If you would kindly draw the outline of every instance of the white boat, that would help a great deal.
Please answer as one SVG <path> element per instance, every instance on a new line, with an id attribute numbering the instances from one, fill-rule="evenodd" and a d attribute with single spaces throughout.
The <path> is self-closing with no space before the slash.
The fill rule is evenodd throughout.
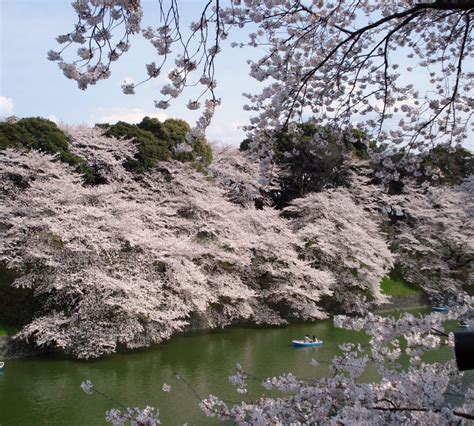
<path id="1" fill-rule="evenodd" d="M 4 362 L 0 362 L 0 370 L 3 369 L 4 365 Z"/>
<path id="2" fill-rule="evenodd" d="M 299 347 L 318 347 L 322 345 L 323 343 L 323 341 L 318 340 L 314 341 L 294 340 L 292 342 L 292 346 Z"/>

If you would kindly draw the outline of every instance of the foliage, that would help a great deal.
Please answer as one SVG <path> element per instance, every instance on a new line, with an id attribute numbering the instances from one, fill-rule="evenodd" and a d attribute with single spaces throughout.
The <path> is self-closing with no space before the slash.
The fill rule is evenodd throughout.
<path id="1" fill-rule="evenodd" d="M 436 171 L 439 170 L 438 182 L 450 185 L 457 185 L 462 184 L 463 180 L 474 173 L 474 155 L 468 150 L 461 147 L 451 148 L 441 145 L 432 149 L 429 154 L 423 160 L 422 167 L 426 170 L 429 166 Z"/>
<path id="2" fill-rule="evenodd" d="M 354 155 L 358 158 L 365 160 L 368 156 L 367 151 L 369 143 L 365 134 L 355 129 L 347 129 L 344 133 L 327 126 L 318 126 L 310 122 L 300 124 L 295 124 L 288 130 L 278 132 L 275 138 L 273 159 L 279 167 L 277 181 L 279 188 L 271 192 L 277 208 L 285 207 L 292 199 L 299 198 L 311 192 L 318 192 L 328 188 L 348 185 L 348 170 L 349 156 Z"/>
<path id="3" fill-rule="evenodd" d="M 404 280 L 399 268 L 395 267 L 388 276 L 384 277 L 381 282 L 381 288 L 384 294 L 395 297 L 416 296 L 422 294 L 419 288 L 409 284 Z"/>
<path id="4" fill-rule="evenodd" d="M 164 139 L 163 130 L 162 131 L 163 124 L 158 120 L 160 119 L 156 118 L 145 116 L 140 123 L 137 124 L 137 127 L 150 132 L 153 133 L 154 136 L 158 138 Z"/>
<path id="5" fill-rule="evenodd" d="M 42 311 L 42 302 L 41 298 L 35 298 L 34 293 L 31 288 L 13 287 L 12 283 L 22 274 L 17 271 L 7 268 L 4 263 L 0 262 L 0 336 L 2 327 L 9 332 L 31 322 L 34 317 Z"/>
<path id="6" fill-rule="evenodd" d="M 474 156 L 469 150 L 459 147 L 454 148 L 444 145 L 439 145 L 421 154 L 403 150 L 395 152 L 385 144 L 376 144 L 375 141 L 370 141 L 365 133 L 353 128 L 348 128 L 343 131 L 326 126 L 319 126 L 310 121 L 301 124 L 293 123 L 285 130 L 280 131 L 271 137 L 274 141 L 272 157 L 278 168 L 276 175 L 277 188 L 270 192 L 277 208 L 285 207 L 292 199 L 301 197 L 310 192 L 318 192 L 327 188 L 350 185 L 350 170 L 358 160 L 362 161 L 370 159 L 374 182 L 385 185 L 392 194 L 402 194 L 405 183 L 412 181 L 421 186 L 425 182 L 434 185 L 458 185 L 474 172 Z M 241 151 L 248 151 L 252 140 L 246 138 L 239 147 Z"/>
<path id="7" fill-rule="evenodd" d="M 212 161 L 212 150 L 203 137 L 194 138 L 190 138 L 191 128 L 185 121 L 177 119 L 168 119 L 163 122 L 162 128 L 163 138 L 171 143 L 173 155 L 173 158 L 179 161 L 188 161 L 195 162 L 204 166 L 208 166 Z"/>
<path id="8" fill-rule="evenodd" d="M 135 172 L 142 173 L 155 167 L 158 161 L 168 161 L 172 159 L 184 162 L 191 162 L 198 167 L 204 167 L 209 165 L 212 160 L 212 150 L 203 137 L 190 139 L 189 134 L 191 130 L 189 126 L 185 121 L 176 119 L 168 119 L 162 123 L 157 118 L 144 117 L 141 123 L 135 125 L 122 122 L 109 126 L 102 124 L 101 127 L 106 128 L 106 136 L 113 137 L 117 139 L 123 138 L 130 139 L 137 145 L 138 149 L 134 157 L 127 159 L 126 165 L 127 169 Z"/>
<path id="9" fill-rule="evenodd" d="M 461 147 L 451 148 L 445 145 L 438 145 L 429 150 L 422 153 L 414 153 L 401 150 L 401 151 L 394 153 L 387 149 L 380 147 L 379 152 L 373 156 L 373 162 L 376 181 L 387 185 L 388 189 L 391 193 L 398 194 L 402 193 L 406 181 L 414 181 L 419 185 L 426 183 L 433 185 L 447 185 L 451 186 L 461 184 L 466 178 L 474 173 L 474 156 L 470 151 Z"/>
<path id="10" fill-rule="evenodd" d="M 186 137 L 191 131 L 190 125 L 183 120 L 177 119 L 168 119 L 162 124 L 162 129 L 163 137 L 171 142 L 172 146 L 175 147 L 182 143 L 186 143 Z"/>
<path id="11" fill-rule="evenodd" d="M 131 171 L 142 173 L 156 166 L 158 161 L 168 161 L 171 157 L 169 142 L 157 138 L 154 134 L 135 125 L 120 121 L 109 127 L 104 135 L 118 139 L 124 138 L 131 139 L 137 145 L 138 149 L 134 158 L 127 159 L 126 167 Z"/>
<path id="12" fill-rule="evenodd" d="M 250 138 L 246 138 L 240 143 L 239 148 L 239 150 L 242 152 L 248 151 L 249 150 L 251 145 L 250 145 L 252 141 Z"/>
<path id="13" fill-rule="evenodd" d="M 0 323 L 0 336 L 11 336 L 15 334 L 18 330 L 16 327 Z"/>
<path id="14" fill-rule="evenodd" d="M 68 141 L 67 136 L 58 128 L 56 124 L 46 119 L 39 118 L 25 118 L 15 122 L 11 123 L 4 122 L 0 123 L 0 149 L 13 148 L 19 148 L 34 149 L 53 154 L 59 154 L 60 159 L 65 162 L 72 165 L 77 165 L 81 160 L 69 152 Z"/>

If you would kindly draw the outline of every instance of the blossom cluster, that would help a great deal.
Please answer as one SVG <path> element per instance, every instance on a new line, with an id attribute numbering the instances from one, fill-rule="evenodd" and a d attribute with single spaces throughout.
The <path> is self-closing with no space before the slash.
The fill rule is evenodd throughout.
<path id="1" fill-rule="evenodd" d="M 174 64 L 168 74 L 169 82 L 161 88 L 162 99 L 155 101 L 156 107 L 165 108 L 189 86 L 202 86 L 202 94 L 186 103 L 190 110 L 205 108 L 197 124 L 201 130 L 207 126 L 217 104 L 215 70 L 215 59 L 232 29 L 248 29 L 249 40 L 246 44 L 233 42 L 232 46 L 249 46 L 260 49 L 262 56 L 256 61 L 249 60 L 251 76 L 265 85 L 260 93 L 246 93 L 249 103 L 243 108 L 254 112 L 247 129 L 255 134 L 263 130 L 279 129 L 295 119 L 314 116 L 321 122 L 341 126 L 356 122 L 358 127 L 366 129 L 379 141 L 419 152 L 440 140 L 452 145 L 462 144 L 467 137 L 474 100 L 472 93 L 472 74 L 467 63 L 473 53 L 472 26 L 473 18 L 472 5 L 466 1 L 442 0 L 415 4 L 410 1 L 376 2 L 372 0 L 329 2 L 316 1 L 290 2 L 286 0 L 207 2 L 185 33 L 179 8 L 180 2 L 160 0 L 159 24 L 155 27 L 141 26 L 142 6 L 138 0 L 75 0 L 72 5 L 79 19 L 73 31 L 57 38 L 63 49 L 49 52 L 47 58 L 57 62 L 66 77 L 73 79 L 84 89 L 109 76 L 111 65 L 130 48 L 130 35 L 139 33 L 152 44 L 160 61 L 146 63 L 147 78 L 138 84 L 124 84 L 123 91 L 131 95 L 137 86 L 159 75 L 166 63 L 174 58 Z M 78 60 L 68 62 L 63 59 L 64 50 L 75 43 L 81 46 L 77 52 Z M 423 92 L 415 81 L 415 74 L 425 73 L 428 88 Z M 397 63 L 396 51 L 407 57 L 403 64 Z M 207 93 L 209 98 L 204 103 L 199 100 Z M 272 145 L 271 137 L 264 143 Z"/>

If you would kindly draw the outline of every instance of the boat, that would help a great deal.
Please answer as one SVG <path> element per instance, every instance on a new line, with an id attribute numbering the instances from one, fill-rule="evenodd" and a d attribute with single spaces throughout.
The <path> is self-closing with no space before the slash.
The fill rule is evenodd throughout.
<path id="1" fill-rule="evenodd" d="M 292 340 L 292 346 L 297 347 L 317 347 L 322 346 L 323 342 L 318 340 L 314 341 L 294 340 Z"/>
<path id="2" fill-rule="evenodd" d="M 440 312 L 445 313 L 449 311 L 449 308 L 446 306 L 433 306 L 432 309 L 433 312 Z"/>
<path id="3" fill-rule="evenodd" d="M 469 326 L 469 324 L 465 322 L 462 321 L 458 323 L 458 326 L 461 328 L 468 328 Z"/>

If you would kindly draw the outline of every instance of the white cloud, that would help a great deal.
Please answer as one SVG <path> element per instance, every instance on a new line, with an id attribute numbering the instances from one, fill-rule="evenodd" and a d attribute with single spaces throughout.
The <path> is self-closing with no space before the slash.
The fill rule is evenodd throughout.
<path id="1" fill-rule="evenodd" d="M 50 114 L 47 118 L 51 121 L 57 124 L 58 124 L 59 121 L 58 120 L 55 114 Z"/>
<path id="2" fill-rule="evenodd" d="M 225 145 L 229 145 L 238 146 L 246 136 L 246 133 L 242 130 L 242 126 L 246 124 L 245 122 L 223 122 L 215 118 L 207 130 L 206 134 L 207 140 L 221 143 Z"/>
<path id="3" fill-rule="evenodd" d="M 14 108 L 14 104 L 12 99 L 4 96 L 0 96 L 0 114 L 8 115 L 12 113 Z"/>
<path id="4" fill-rule="evenodd" d="M 98 108 L 95 114 L 89 120 L 91 124 L 100 123 L 108 123 L 113 124 L 119 121 L 123 121 L 129 123 L 137 123 L 141 122 L 144 117 L 147 116 L 154 118 L 158 118 L 161 122 L 169 118 L 167 114 L 160 112 L 152 112 L 143 110 L 139 108 L 126 109 L 124 108 Z"/>

